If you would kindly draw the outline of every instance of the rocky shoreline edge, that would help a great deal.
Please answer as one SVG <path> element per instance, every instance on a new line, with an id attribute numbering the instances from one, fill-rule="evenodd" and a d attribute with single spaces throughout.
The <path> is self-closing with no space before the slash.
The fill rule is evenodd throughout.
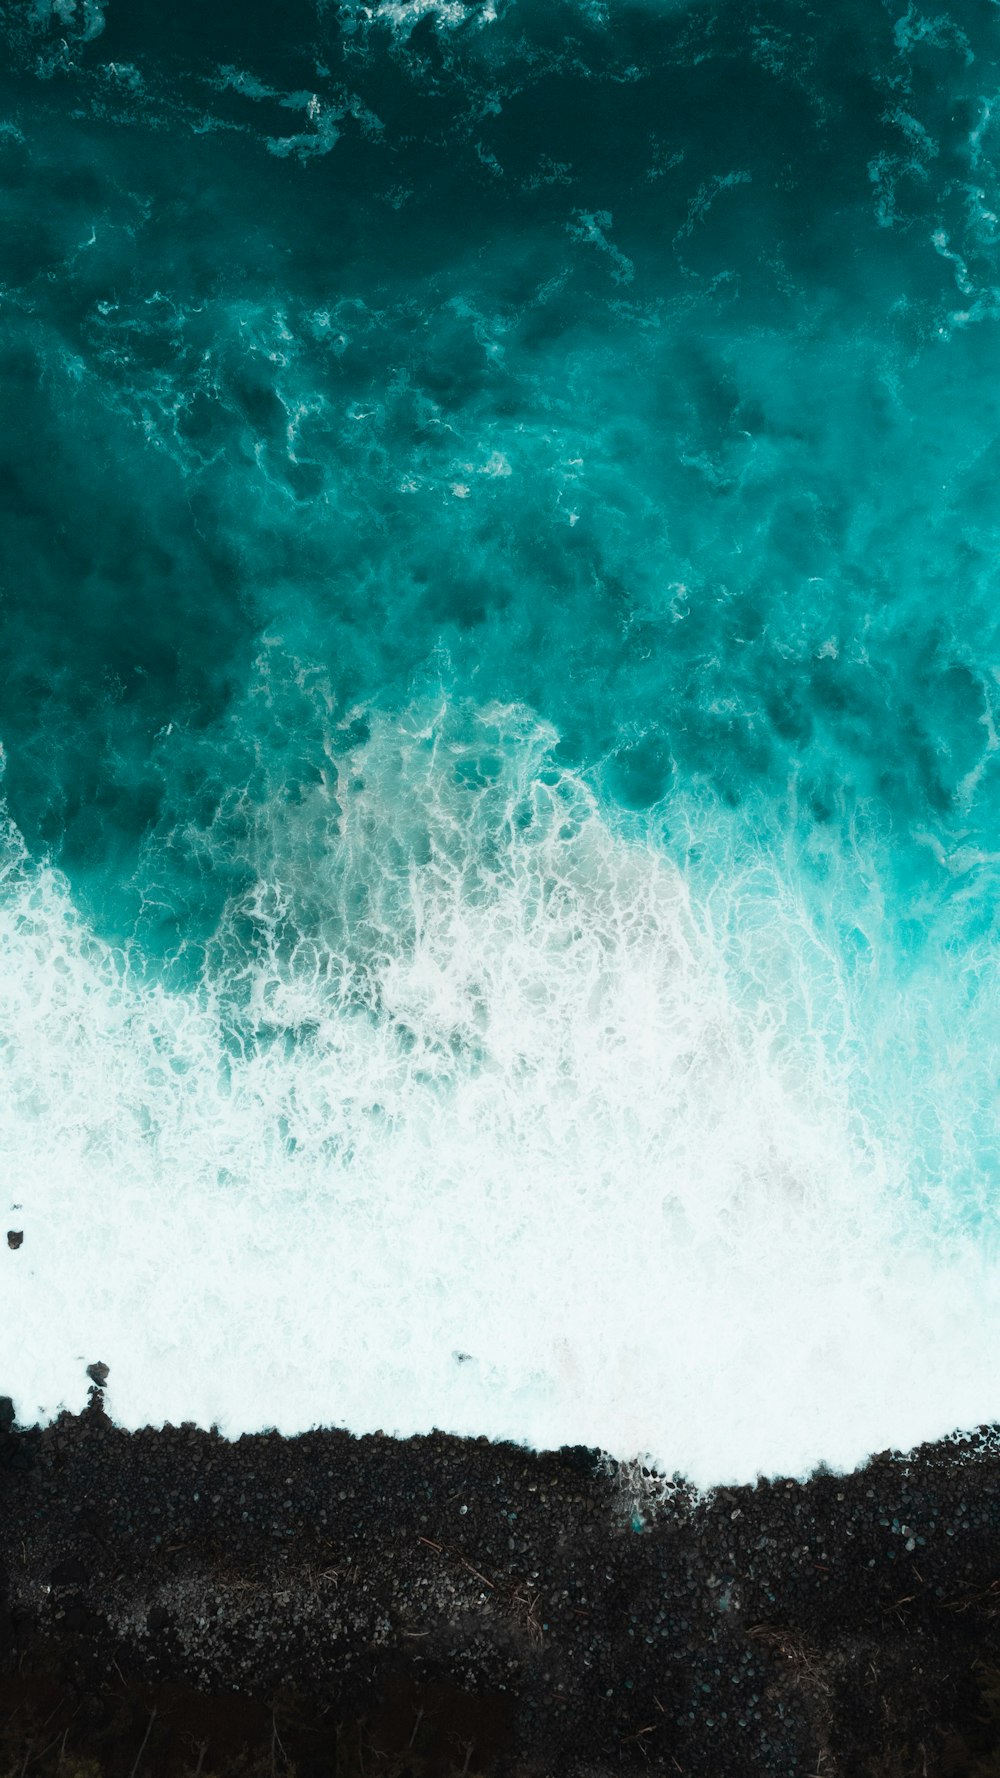
<path id="1" fill-rule="evenodd" d="M 602 1778 L 660 1771 L 698 1778 L 781 1774 L 793 1778 L 984 1778 L 1000 1771 L 1000 1437 L 989 1427 L 905 1454 L 883 1452 L 854 1473 L 716 1489 L 706 1497 L 578 1448 L 546 1453 L 438 1433 L 404 1440 L 331 1431 L 245 1436 L 232 1443 L 192 1425 L 126 1432 L 112 1424 L 97 1385 L 85 1410 L 41 1428 L 15 1426 L 11 1404 L 0 1397 L 0 1778 L 152 1778 L 153 1773 L 208 1778 Z"/>

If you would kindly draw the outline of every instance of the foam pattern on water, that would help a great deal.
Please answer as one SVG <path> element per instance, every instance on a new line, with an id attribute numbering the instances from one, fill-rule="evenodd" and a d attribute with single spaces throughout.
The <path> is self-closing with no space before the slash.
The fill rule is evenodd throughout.
<path id="1" fill-rule="evenodd" d="M 653 845 L 610 829 L 587 782 L 553 763 L 554 734 L 522 708 L 450 712 L 442 703 L 373 722 L 363 743 L 331 732 L 327 779 L 296 809 L 259 804 L 257 841 L 268 872 L 225 910 L 197 987 L 166 993 L 86 928 L 59 873 L 32 865 L 8 829 L 0 949 L 5 1174 L 17 1182 L 25 1242 L 11 1271 L 0 1361 L 25 1415 L 81 1400 L 83 1359 L 111 1364 L 110 1405 L 125 1424 L 188 1416 L 229 1429 L 334 1421 L 407 1433 L 427 1426 L 644 1452 L 699 1481 L 859 1459 L 873 1443 L 910 1442 L 973 1409 L 987 1389 L 995 1315 L 984 1292 L 970 1314 L 970 1285 L 984 1253 L 905 1201 L 919 1152 L 910 1116 L 929 1084 L 921 1048 L 916 1086 L 888 1126 L 870 1085 L 875 1058 L 856 1035 L 857 995 L 780 868 L 718 812 L 701 833 L 720 875 L 706 894 Z M 946 1065 L 949 1103 L 961 1089 L 953 1056 Z"/>

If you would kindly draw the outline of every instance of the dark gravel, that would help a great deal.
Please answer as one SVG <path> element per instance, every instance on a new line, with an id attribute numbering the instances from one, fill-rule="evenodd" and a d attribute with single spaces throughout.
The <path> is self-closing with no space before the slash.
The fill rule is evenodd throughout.
<path id="1" fill-rule="evenodd" d="M 111 1425 L 96 1388 L 87 1411 L 44 1428 L 18 1429 L 0 1405 L 0 1522 L 4 1528 L 0 1773 L 97 1772 L 137 1778 L 156 1773 L 359 1774 L 581 1778 L 663 1771 L 703 1778 L 764 1774 L 830 1778 L 984 1777 L 1000 1762 L 1000 1454 L 992 1429 L 903 1456 L 885 1453 L 854 1474 L 722 1489 L 700 1500 L 678 1486 L 644 1523 L 617 1479 L 583 1449 L 535 1455 L 516 1446 L 433 1435 L 404 1441 L 320 1431 L 289 1440 L 273 1433 L 227 1441 L 189 1425 L 128 1434 Z"/>

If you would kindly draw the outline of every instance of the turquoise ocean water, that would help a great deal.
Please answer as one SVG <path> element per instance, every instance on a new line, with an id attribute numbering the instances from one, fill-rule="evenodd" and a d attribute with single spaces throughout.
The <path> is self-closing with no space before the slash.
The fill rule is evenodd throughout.
<path id="1" fill-rule="evenodd" d="M 1000 1414 L 989 1359 L 997 1324 L 1000 787 L 1000 14 L 994 0 L 921 11 L 915 4 L 538 0 L 159 4 L 147 0 L 11 0 L 0 15 L 0 1160 L 24 1246 L 4 1269 L 3 1363 L 22 1411 L 50 1413 L 79 1390 L 79 1355 L 109 1359 L 121 1417 L 431 1426 L 642 1451 L 705 1479 L 831 1460 Z"/>

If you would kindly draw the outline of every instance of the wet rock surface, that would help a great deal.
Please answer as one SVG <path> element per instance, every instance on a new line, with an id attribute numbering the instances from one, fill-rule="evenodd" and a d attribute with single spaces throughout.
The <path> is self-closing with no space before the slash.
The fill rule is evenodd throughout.
<path id="1" fill-rule="evenodd" d="M 123 1773 L 292 1773 L 589 1778 L 654 1770 L 717 1778 L 723 1773 L 982 1777 L 1000 1768 L 1000 1457 L 993 1432 L 874 1460 L 855 1474 L 718 1489 L 706 1498 L 674 1486 L 654 1506 L 652 1478 L 611 1476 L 592 1452 L 543 1453 L 437 1434 L 403 1441 L 333 1432 L 245 1437 L 232 1444 L 192 1426 L 126 1433 L 111 1425 L 96 1389 L 87 1411 L 40 1430 L 0 1423 L 3 1584 L 0 1771 Z"/>

